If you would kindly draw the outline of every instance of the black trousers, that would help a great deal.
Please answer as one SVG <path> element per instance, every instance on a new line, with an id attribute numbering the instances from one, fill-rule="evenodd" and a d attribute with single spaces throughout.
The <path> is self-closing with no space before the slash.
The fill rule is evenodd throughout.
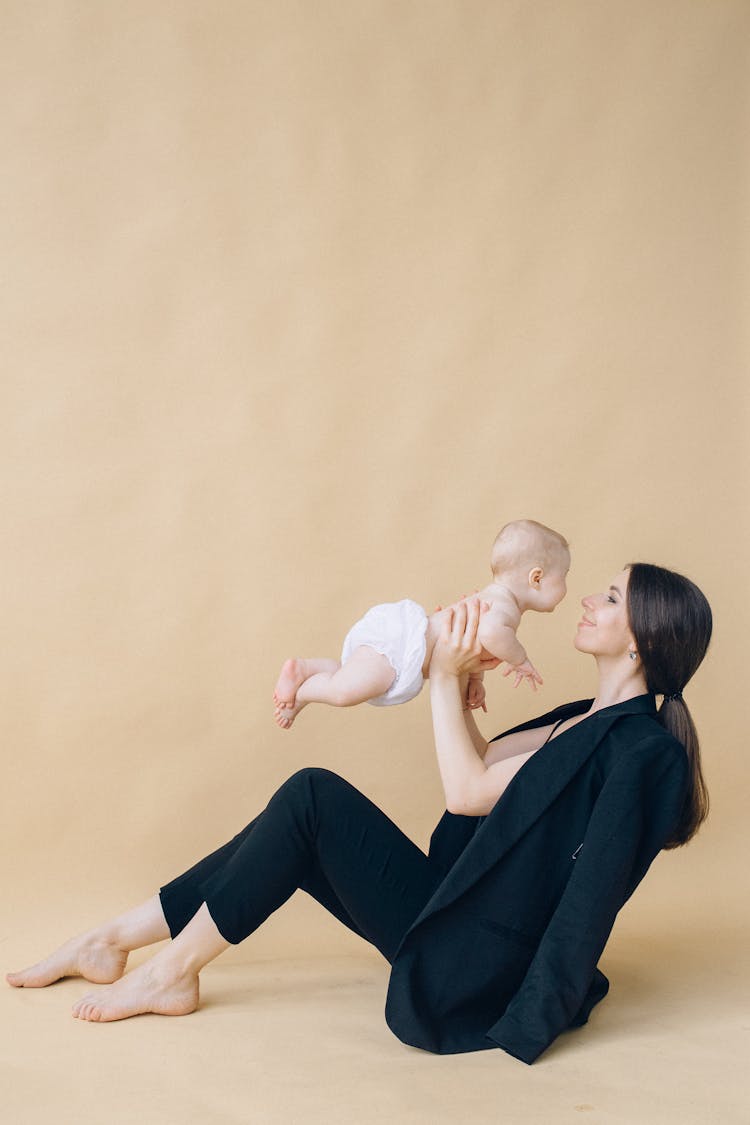
<path id="1" fill-rule="evenodd" d="M 402 937 L 422 909 L 445 874 L 374 803 L 338 774 L 322 768 L 305 768 L 292 775 L 275 793 L 265 809 L 235 837 L 159 890 L 160 901 L 172 937 L 177 936 L 204 901 L 223 939 L 236 945 L 254 931 L 299 888 L 311 895 L 338 919 L 377 948 L 391 962 Z"/>

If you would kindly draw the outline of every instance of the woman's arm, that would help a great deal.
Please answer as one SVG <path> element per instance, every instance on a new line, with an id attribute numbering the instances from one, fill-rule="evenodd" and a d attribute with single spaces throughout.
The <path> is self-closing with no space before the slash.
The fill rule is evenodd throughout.
<path id="1" fill-rule="evenodd" d="M 487 767 L 498 761 L 539 749 L 546 741 L 553 728 L 554 724 L 518 731 L 495 739 L 491 742 L 484 738 L 476 723 L 473 710 L 465 708 L 463 713 L 467 730 L 477 753 Z M 461 688 L 462 700 L 465 696 L 464 677 L 461 677 Z"/>
<path id="2" fill-rule="evenodd" d="M 429 675 L 433 727 L 437 757 L 448 811 L 464 815 L 484 815 L 490 811 L 517 772 L 539 747 L 541 741 L 537 736 L 534 747 L 487 765 L 484 760 L 487 744 L 478 731 L 470 713 L 464 712 L 461 677 L 469 672 L 498 666 L 497 658 L 483 661 L 481 657 L 482 646 L 477 637 L 478 624 L 481 611 L 479 600 L 475 598 L 451 608 L 445 619 L 442 632 L 433 651 Z"/>
<path id="3" fill-rule="evenodd" d="M 471 730 L 463 708 L 463 696 L 458 676 L 449 674 L 433 676 L 431 665 L 430 684 L 431 708 L 435 746 L 448 812 L 463 812 L 464 794 L 486 771 L 479 748 L 474 743 Z"/>
<path id="4" fill-rule="evenodd" d="M 480 759 L 484 760 L 486 754 L 488 749 L 489 743 L 482 735 L 478 728 L 475 720 L 473 711 L 467 708 L 463 711 L 464 723 L 475 750 Z"/>

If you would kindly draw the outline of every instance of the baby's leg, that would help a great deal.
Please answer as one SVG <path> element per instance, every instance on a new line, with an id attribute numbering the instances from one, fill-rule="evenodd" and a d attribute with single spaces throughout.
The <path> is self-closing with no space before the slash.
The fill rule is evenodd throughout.
<path id="1" fill-rule="evenodd" d="M 288 708 L 277 706 L 274 717 L 279 725 L 288 730 L 299 711 L 310 702 L 320 702 L 339 707 L 352 706 L 377 697 L 386 692 L 395 679 L 396 673 L 386 657 L 369 646 L 363 645 L 355 648 L 348 660 L 335 671 L 318 671 L 310 676 L 297 688 L 294 706 Z"/>
<path id="2" fill-rule="evenodd" d="M 309 659 L 293 658 L 285 661 L 282 667 L 273 695 L 273 699 L 277 707 L 290 708 L 294 705 L 297 691 L 300 685 L 311 676 L 317 673 L 335 673 L 341 666 L 339 662 L 331 659 L 321 658 Z"/>

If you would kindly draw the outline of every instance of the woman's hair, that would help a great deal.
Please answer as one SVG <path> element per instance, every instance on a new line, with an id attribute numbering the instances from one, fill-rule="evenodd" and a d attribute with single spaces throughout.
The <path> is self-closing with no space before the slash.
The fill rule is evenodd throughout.
<path id="1" fill-rule="evenodd" d="M 701 767 L 698 735 L 688 708 L 681 696 L 683 690 L 704 658 L 712 634 L 712 613 L 707 599 L 694 583 L 682 575 L 652 564 L 634 563 L 628 566 L 627 607 L 629 622 L 643 669 L 649 692 L 666 696 L 680 695 L 676 699 L 665 698 L 658 712 L 659 721 L 685 748 L 688 757 L 690 782 L 678 824 L 663 848 L 669 849 L 684 845 L 693 837 L 708 814 L 709 798 Z"/>

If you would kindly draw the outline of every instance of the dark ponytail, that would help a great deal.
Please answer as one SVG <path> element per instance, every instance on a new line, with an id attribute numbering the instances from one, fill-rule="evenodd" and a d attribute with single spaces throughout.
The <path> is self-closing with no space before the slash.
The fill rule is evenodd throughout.
<path id="1" fill-rule="evenodd" d="M 662 846 L 666 849 L 675 848 L 688 843 L 708 815 L 709 799 L 701 767 L 698 735 L 682 692 L 702 661 L 710 641 L 712 629 L 712 613 L 706 598 L 696 585 L 680 574 L 651 564 L 635 563 L 629 565 L 627 604 L 629 621 L 649 691 L 665 697 L 658 713 L 659 722 L 685 747 L 689 764 L 689 786 L 679 821 L 669 840 Z"/>

